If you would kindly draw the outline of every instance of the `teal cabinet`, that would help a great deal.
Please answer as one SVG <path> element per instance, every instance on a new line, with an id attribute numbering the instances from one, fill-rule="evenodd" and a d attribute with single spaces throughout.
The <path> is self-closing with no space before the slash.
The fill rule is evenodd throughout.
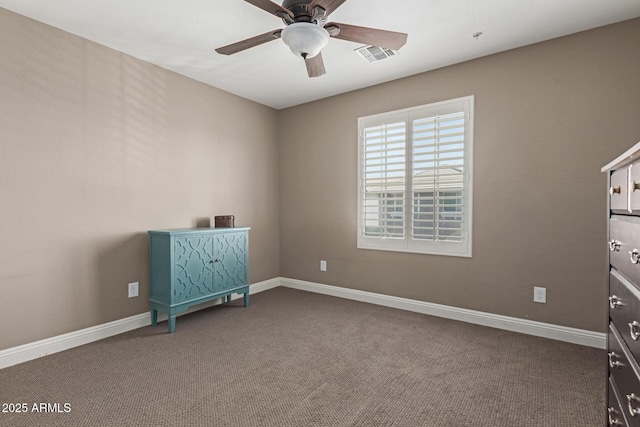
<path id="1" fill-rule="evenodd" d="M 206 228 L 171 230 L 152 230 L 148 232 L 150 240 L 150 300 L 152 324 L 157 326 L 157 317 L 158 311 L 166 313 L 169 318 L 169 332 L 174 333 L 176 315 L 194 305 L 224 297 L 229 302 L 233 293 L 244 294 L 244 304 L 246 308 L 249 303 L 248 261 L 248 237 L 249 227 L 236 227 L 234 228 Z"/>

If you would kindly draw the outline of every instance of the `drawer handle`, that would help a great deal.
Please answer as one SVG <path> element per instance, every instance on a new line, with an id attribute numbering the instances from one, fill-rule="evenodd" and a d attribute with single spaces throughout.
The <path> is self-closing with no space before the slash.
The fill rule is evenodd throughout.
<path id="1" fill-rule="evenodd" d="M 640 333 L 637 329 L 640 327 L 640 323 L 636 322 L 638 321 L 634 321 L 630 323 L 628 323 L 628 324 L 630 328 L 630 333 L 631 337 L 634 341 L 638 341 L 640 337 Z"/>
<path id="2" fill-rule="evenodd" d="M 610 308 L 614 310 L 618 308 L 623 305 L 623 304 L 619 298 L 615 295 L 613 295 L 609 297 L 609 302 Z"/>
<path id="3" fill-rule="evenodd" d="M 629 394 L 631 395 L 626 395 L 626 397 L 628 401 L 628 407 L 630 415 L 634 417 L 639 414 L 640 414 L 640 409 L 636 408 L 633 407 L 633 402 L 636 401 L 640 401 L 640 397 L 639 399 L 634 393 Z"/>
<path id="4" fill-rule="evenodd" d="M 613 197 L 614 194 L 620 194 L 621 192 L 621 188 L 620 186 L 616 187 L 612 186 L 610 188 L 610 193 Z"/>
<path id="5" fill-rule="evenodd" d="M 636 183 L 635 181 L 632 181 L 632 188 L 633 190 L 631 191 L 635 192 L 635 191 L 640 189 L 640 183 Z"/>
<path id="6" fill-rule="evenodd" d="M 609 242 L 609 245 L 610 251 L 616 252 L 620 250 L 621 242 L 617 240 L 614 239 Z"/>
<path id="7" fill-rule="evenodd" d="M 623 425 L 617 418 L 614 418 L 614 416 L 617 411 L 613 407 L 609 407 L 607 411 L 608 411 L 608 418 L 609 424 L 610 426 Z"/>
<path id="8" fill-rule="evenodd" d="M 609 353 L 608 354 L 609 365 L 611 368 L 615 368 L 622 365 L 622 363 L 618 361 L 615 361 L 614 358 L 618 356 L 616 354 L 615 352 L 611 352 Z"/>
<path id="9" fill-rule="evenodd" d="M 637 250 L 639 249 L 633 249 L 633 251 L 629 251 L 630 257 L 630 259 L 633 264 L 637 264 L 640 263 L 640 252 Z"/>

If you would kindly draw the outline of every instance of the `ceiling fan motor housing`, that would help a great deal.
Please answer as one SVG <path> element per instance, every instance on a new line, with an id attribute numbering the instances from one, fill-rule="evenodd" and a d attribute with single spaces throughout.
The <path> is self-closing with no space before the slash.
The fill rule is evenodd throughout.
<path id="1" fill-rule="evenodd" d="M 294 14 L 295 16 L 294 6 L 296 10 L 297 9 L 302 10 L 302 9 L 307 10 L 308 6 L 311 2 L 311 0 L 284 0 L 282 3 L 282 7 L 291 10 Z"/>
<path id="2" fill-rule="evenodd" d="M 281 16 L 285 24 L 289 25 L 290 24 L 300 22 L 304 22 L 313 23 L 322 26 L 325 24 L 326 18 L 325 10 L 319 6 L 315 6 L 313 10 L 308 8 L 312 0 L 284 0 L 282 6 L 282 7 L 288 9 L 293 15 L 293 19 L 291 16 L 284 14 Z"/>

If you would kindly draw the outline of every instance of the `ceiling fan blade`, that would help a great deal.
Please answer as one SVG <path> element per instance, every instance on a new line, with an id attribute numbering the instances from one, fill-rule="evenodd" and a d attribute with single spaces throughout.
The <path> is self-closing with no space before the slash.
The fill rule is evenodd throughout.
<path id="1" fill-rule="evenodd" d="M 325 24 L 325 29 L 334 37 L 339 39 L 356 42 L 388 49 L 399 50 L 406 43 L 408 34 L 390 31 L 339 23 L 332 23 Z M 333 36 L 334 28 L 338 28 L 339 32 Z"/>
<path id="2" fill-rule="evenodd" d="M 326 72 L 323 61 L 321 52 L 317 54 L 317 55 L 311 58 L 305 58 L 305 62 L 307 69 L 309 77 L 318 77 L 325 74 Z"/>
<path id="3" fill-rule="evenodd" d="M 313 0 L 309 6 L 309 10 L 312 10 L 314 6 L 319 6 L 325 9 L 327 16 L 343 4 L 347 0 Z"/>
<path id="4" fill-rule="evenodd" d="M 219 54 L 230 55 L 265 43 L 280 38 L 281 29 L 279 29 L 266 33 L 247 39 L 222 47 L 215 49 Z"/>
<path id="5" fill-rule="evenodd" d="M 274 15 L 280 18 L 282 14 L 287 14 L 293 18 L 293 13 L 287 9 L 272 1 L 268 0 L 244 0 L 247 2 Z"/>

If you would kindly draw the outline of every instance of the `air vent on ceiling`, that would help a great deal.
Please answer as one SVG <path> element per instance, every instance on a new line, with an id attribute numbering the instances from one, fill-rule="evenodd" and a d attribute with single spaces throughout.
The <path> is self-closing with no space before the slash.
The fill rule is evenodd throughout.
<path id="1" fill-rule="evenodd" d="M 387 58 L 398 54 L 398 52 L 390 49 L 382 48 L 375 46 L 364 46 L 355 50 L 359 55 L 370 62 L 377 62 Z"/>

